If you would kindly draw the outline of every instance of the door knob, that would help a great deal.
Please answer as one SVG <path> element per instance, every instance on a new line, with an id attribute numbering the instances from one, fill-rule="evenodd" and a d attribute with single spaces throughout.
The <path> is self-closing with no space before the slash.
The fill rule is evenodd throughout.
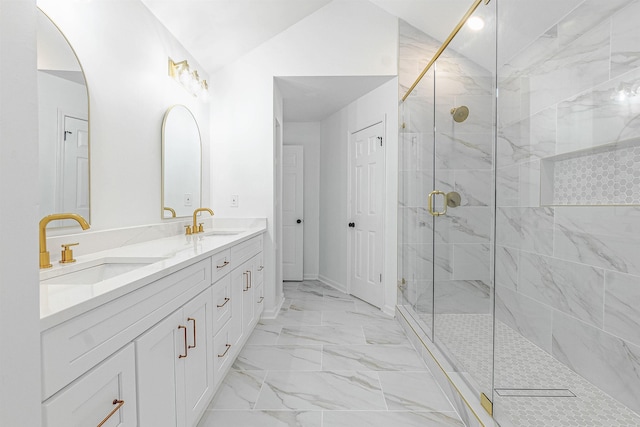
<path id="1" fill-rule="evenodd" d="M 297 219 L 296 223 L 298 224 L 302 223 L 302 220 L 301 219 Z"/>
<path id="2" fill-rule="evenodd" d="M 355 223 L 354 222 L 350 222 L 349 224 L 348 222 L 348 226 L 351 228 L 354 228 L 355 227 Z"/>

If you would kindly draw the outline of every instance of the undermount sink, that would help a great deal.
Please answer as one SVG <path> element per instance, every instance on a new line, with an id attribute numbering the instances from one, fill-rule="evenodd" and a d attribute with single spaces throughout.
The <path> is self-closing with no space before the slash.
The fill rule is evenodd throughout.
<path id="1" fill-rule="evenodd" d="M 41 272 L 40 285 L 79 285 L 83 284 L 90 285 L 121 275 L 165 259 L 162 257 L 107 257 L 66 266 L 55 270 Z"/>

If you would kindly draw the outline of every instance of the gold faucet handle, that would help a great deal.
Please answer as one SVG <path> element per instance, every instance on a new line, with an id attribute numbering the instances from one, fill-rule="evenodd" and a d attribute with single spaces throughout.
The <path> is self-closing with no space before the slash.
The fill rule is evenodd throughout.
<path id="1" fill-rule="evenodd" d="M 186 230 L 185 234 L 187 235 L 191 235 L 192 233 L 191 226 L 189 225 L 187 225 L 185 226 Z"/>
<path id="2" fill-rule="evenodd" d="M 73 257 L 73 252 L 70 248 L 71 246 L 75 246 L 80 244 L 78 243 L 72 243 L 68 244 L 64 244 L 60 246 L 64 249 L 61 252 L 61 258 L 60 263 L 72 263 L 76 261 Z"/>
<path id="3" fill-rule="evenodd" d="M 199 223 L 198 232 L 201 233 L 199 232 L 204 232 L 204 230 L 203 223 Z"/>

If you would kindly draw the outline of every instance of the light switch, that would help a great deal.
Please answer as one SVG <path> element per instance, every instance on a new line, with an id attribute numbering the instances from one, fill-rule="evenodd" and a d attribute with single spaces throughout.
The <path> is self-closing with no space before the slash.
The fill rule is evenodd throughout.
<path id="1" fill-rule="evenodd" d="M 233 207 L 238 207 L 239 201 L 239 196 L 237 195 L 231 195 L 231 202 L 230 206 Z"/>
<path id="2" fill-rule="evenodd" d="M 192 206 L 192 194 L 190 193 L 185 193 L 184 196 L 184 206 Z"/>

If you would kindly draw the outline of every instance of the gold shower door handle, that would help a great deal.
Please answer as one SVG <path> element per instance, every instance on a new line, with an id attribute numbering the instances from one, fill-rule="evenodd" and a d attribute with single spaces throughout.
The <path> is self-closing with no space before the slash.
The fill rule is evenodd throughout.
<path id="1" fill-rule="evenodd" d="M 446 193 L 438 190 L 435 190 L 430 193 L 429 192 L 428 201 L 428 209 L 429 213 L 433 216 L 438 216 L 445 215 L 447 212 L 447 199 L 446 201 L 447 196 Z M 434 211 L 433 208 L 433 200 L 435 195 L 440 195 L 444 196 L 445 200 L 443 206 L 444 204 L 444 210 L 442 211 Z"/>

